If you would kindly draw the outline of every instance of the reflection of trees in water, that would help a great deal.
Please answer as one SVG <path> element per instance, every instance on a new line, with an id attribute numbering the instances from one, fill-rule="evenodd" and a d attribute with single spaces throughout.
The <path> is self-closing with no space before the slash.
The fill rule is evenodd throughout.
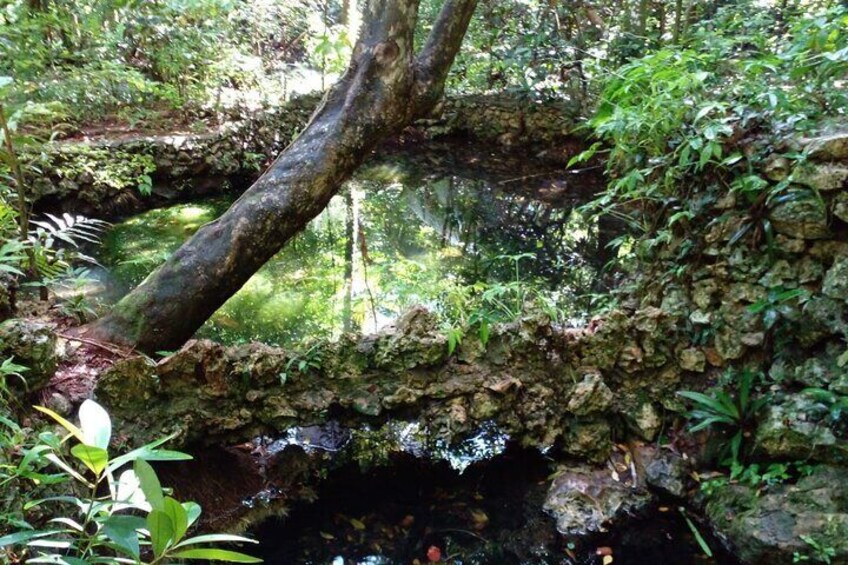
<path id="1" fill-rule="evenodd" d="M 489 183 L 451 176 L 432 182 L 419 181 L 405 184 L 399 194 L 413 219 L 428 226 L 438 235 L 440 246 L 451 245 L 462 248 L 463 274 L 468 281 L 491 279 L 508 281 L 514 276 L 510 262 L 495 259 L 507 255 L 532 254 L 536 260 L 524 264 L 523 268 L 529 275 L 545 279 L 552 286 L 574 286 L 585 288 L 587 271 L 598 266 L 589 259 L 598 255 L 596 231 L 575 209 L 575 201 L 557 207 L 516 194 L 492 188 Z M 405 221 L 394 234 L 394 245 L 407 256 L 424 251 L 413 240 L 404 238 L 410 232 Z M 385 203 L 386 213 L 397 214 L 397 198 L 392 195 Z M 372 206 L 381 195 L 375 195 L 370 202 Z M 394 209 L 388 210 L 392 202 L 396 203 Z M 392 237 L 392 230 L 388 229 L 386 235 Z"/>
<path id="2" fill-rule="evenodd" d="M 513 283 L 515 262 L 505 257 L 532 254 L 536 259 L 520 259 L 521 280 L 569 296 L 598 289 L 596 272 L 606 259 L 598 248 L 616 230 L 587 224 L 574 209 L 593 191 L 557 172 L 498 161 L 468 163 L 454 171 L 454 159 L 421 157 L 418 161 L 395 158 L 391 167 L 381 165 L 380 174 L 365 172 L 349 183 L 329 207 L 226 303 L 200 333 L 229 343 L 257 339 L 288 345 L 311 337 L 332 336 L 344 330 L 370 331 L 393 320 L 402 311 L 416 303 L 440 311 L 461 312 L 480 291 L 476 283 Z M 115 274 L 143 278 L 182 240 L 220 211 L 212 202 L 152 211 L 118 226 L 106 238 L 115 240 L 103 262 L 115 267 Z M 174 245 L 162 247 L 168 236 Z"/>

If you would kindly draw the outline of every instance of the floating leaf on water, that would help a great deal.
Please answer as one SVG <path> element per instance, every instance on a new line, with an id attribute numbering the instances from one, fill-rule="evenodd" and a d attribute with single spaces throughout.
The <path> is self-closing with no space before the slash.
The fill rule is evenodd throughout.
<path id="1" fill-rule="evenodd" d="M 363 522 L 359 520 L 354 518 L 350 518 L 349 521 L 352 526 L 357 530 L 365 530 L 366 526 Z"/>
<path id="2" fill-rule="evenodd" d="M 334 540 L 335 536 L 329 533 L 321 531 L 322 532 L 319 532 L 321 537 L 326 540 Z"/>

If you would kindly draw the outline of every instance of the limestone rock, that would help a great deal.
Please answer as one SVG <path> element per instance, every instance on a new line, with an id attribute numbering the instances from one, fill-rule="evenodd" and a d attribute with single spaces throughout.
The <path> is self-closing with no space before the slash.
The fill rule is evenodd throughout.
<path id="1" fill-rule="evenodd" d="M 591 373 L 584 376 L 584 380 L 577 384 L 570 397 L 567 406 L 567 410 L 579 416 L 583 416 L 595 413 L 603 413 L 609 409 L 613 400 L 613 393 L 604 382 L 600 374 L 596 373 Z"/>
<path id="2" fill-rule="evenodd" d="M 731 543 L 735 554 L 745 563 L 768 563 L 774 565 L 787 565 L 795 562 L 793 554 L 811 555 L 811 546 L 802 539 L 808 537 L 825 547 L 833 548 L 832 563 L 848 563 L 848 483 L 845 479 L 845 468 L 817 467 L 811 476 L 802 478 L 795 484 L 776 485 L 763 494 L 754 487 L 738 484 L 727 484 L 716 491 L 709 497 L 706 507 L 707 514 L 714 528 Z"/>
<path id="3" fill-rule="evenodd" d="M 643 402 L 631 413 L 626 414 L 626 419 L 628 424 L 634 432 L 647 441 L 653 441 L 662 428 L 663 422 L 660 414 L 651 402 Z"/>
<path id="4" fill-rule="evenodd" d="M 848 223 L 848 193 L 843 192 L 843 193 L 838 194 L 834 201 L 833 208 L 833 213 L 836 217 L 844 222 Z"/>
<path id="5" fill-rule="evenodd" d="M 25 366 L 29 369 L 24 375 L 29 393 L 44 387 L 53 375 L 56 369 L 57 362 L 56 349 L 56 335 L 48 325 L 23 319 L 11 319 L 0 324 L 0 361 L 13 357 L 16 364 Z"/>
<path id="6" fill-rule="evenodd" d="M 745 346 L 742 342 L 741 338 L 741 334 L 735 331 L 731 328 L 724 328 L 715 335 L 715 350 L 722 359 L 727 360 L 732 360 L 739 359 L 745 353 Z"/>
<path id="7" fill-rule="evenodd" d="M 615 480 L 608 468 L 595 469 L 582 465 L 562 470 L 553 481 L 547 495 L 544 508 L 556 521 L 558 531 L 563 535 L 582 536 L 603 531 L 611 523 L 640 511 L 650 502 L 651 496 L 644 490 Z"/>
<path id="8" fill-rule="evenodd" d="M 833 134 L 822 136 L 808 140 L 806 149 L 810 159 L 824 161 L 831 161 L 848 160 L 848 132 L 839 132 Z"/>
<path id="9" fill-rule="evenodd" d="M 802 239 L 822 239 L 828 237 L 830 233 L 826 208 L 818 201 L 812 198 L 804 198 L 781 203 L 774 208 L 768 216 L 776 232 L 790 237 Z"/>
<path id="10" fill-rule="evenodd" d="M 4 273 L 0 273 L 0 322 L 1 322 L 9 318 L 14 314 L 15 308 L 15 292 L 16 284 L 14 278 L 10 275 Z"/>
<path id="11" fill-rule="evenodd" d="M 701 372 L 705 371 L 706 358 L 705 354 L 698 348 L 688 348 L 681 351 L 678 357 L 681 368 L 688 371 Z"/>
<path id="12" fill-rule="evenodd" d="M 822 292 L 831 298 L 843 300 L 848 300 L 848 255 L 838 255 L 835 259 L 833 264 L 825 275 L 823 285 Z"/>
<path id="13" fill-rule="evenodd" d="M 775 182 L 781 182 L 787 178 L 791 169 L 791 162 L 785 157 L 777 155 L 771 155 L 765 165 L 763 171 L 767 178 Z"/>
<path id="14" fill-rule="evenodd" d="M 601 463 L 606 460 L 612 447 L 612 430 L 607 420 L 593 419 L 579 419 L 571 421 L 565 433 L 563 444 L 565 453 L 596 463 Z"/>
<path id="15" fill-rule="evenodd" d="M 804 185 L 819 191 L 829 191 L 841 189 L 848 183 L 848 166 L 837 163 L 820 163 L 814 164 L 808 163 L 797 168 L 793 174 L 793 179 L 796 183 Z"/>
<path id="16" fill-rule="evenodd" d="M 833 463 L 848 463 L 848 441 L 837 438 L 829 427 L 824 423 L 816 420 L 813 415 L 816 409 L 814 400 L 803 394 L 794 394 L 779 402 L 767 407 L 757 429 L 754 442 L 758 451 L 768 459 L 779 461 L 806 460 Z"/>
<path id="17" fill-rule="evenodd" d="M 686 460 L 679 454 L 652 446 L 642 446 L 634 452 L 635 457 L 645 481 L 649 486 L 677 497 L 682 497 L 686 494 L 687 486 L 691 481 L 689 477 L 689 466 Z"/>

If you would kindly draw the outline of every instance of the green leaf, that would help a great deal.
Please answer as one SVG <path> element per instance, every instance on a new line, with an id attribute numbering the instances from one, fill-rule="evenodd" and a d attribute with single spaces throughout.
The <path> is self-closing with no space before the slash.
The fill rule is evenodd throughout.
<path id="1" fill-rule="evenodd" d="M 174 528 L 173 543 L 179 542 L 185 534 L 188 528 L 188 513 L 180 503 L 171 497 L 165 497 L 164 502 L 164 511 L 170 518 Z"/>
<path id="2" fill-rule="evenodd" d="M 732 412 L 728 413 L 727 409 L 718 399 L 705 395 L 706 394 L 690 391 L 679 391 L 677 394 L 707 408 L 711 411 L 719 415 L 733 416 Z"/>
<path id="3" fill-rule="evenodd" d="M 17 545 L 36 539 L 54 535 L 62 532 L 57 530 L 45 531 L 31 530 L 33 531 L 20 531 L 1 537 L 0 538 L 0 547 L 3 547 L 13 545 Z"/>
<path id="4" fill-rule="evenodd" d="M 125 550 L 134 558 L 138 560 L 140 552 L 138 530 L 146 526 L 145 520 L 137 516 L 117 515 L 113 515 L 108 518 L 104 524 L 103 530 L 106 536 L 119 547 Z"/>
<path id="5" fill-rule="evenodd" d="M 207 534 L 189 538 L 175 545 L 175 549 L 192 545 L 203 543 L 232 542 L 243 543 L 258 543 L 257 541 L 252 539 L 241 536 L 229 534 Z"/>
<path id="6" fill-rule="evenodd" d="M 157 558 L 161 556 L 170 545 L 174 535 L 174 526 L 169 516 L 164 511 L 154 509 L 148 514 L 146 522 L 151 539 L 151 543 L 154 553 Z"/>
<path id="7" fill-rule="evenodd" d="M 240 563 L 259 563 L 263 562 L 262 560 L 245 554 L 234 551 L 210 548 L 196 548 L 173 553 L 173 557 L 181 559 L 198 559 L 222 561 Z"/>
<path id="8" fill-rule="evenodd" d="M 155 472 L 148 462 L 138 458 L 134 463 L 134 470 L 146 499 L 154 510 L 164 510 L 164 498 L 160 482 Z"/>
<path id="9" fill-rule="evenodd" d="M 98 477 L 105 468 L 108 462 L 108 452 L 104 449 L 84 444 L 78 444 L 71 449 L 71 454 L 80 461 Z"/>
<path id="10" fill-rule="evenodd" d="M 202 510 L 200 505 L 194 502 L 189 501 L 182 503 L 183 508 L 186 510 L 188 518 L 188 525 L 189 527 L 197 521 L 201 514 Z"/>
<path id="11" fill-rule="evenodd" d="M 148 461 L 165 461 L 188 460 L 192 459 L 192 456 L 178 451 L 155 449 L 159 446 L 174 438 L 177 434 L 176 432 L 165 437 L 140 447 L 111 460 L 107 468 L 108 472 L 113 472 L 125 464 L 140 459 Z"/>

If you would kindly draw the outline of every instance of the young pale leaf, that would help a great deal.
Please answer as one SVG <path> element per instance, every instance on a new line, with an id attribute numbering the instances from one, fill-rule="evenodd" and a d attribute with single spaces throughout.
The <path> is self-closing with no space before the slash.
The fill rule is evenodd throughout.
<path id="1" fill-rule="evenodd" d="M 237 552 L 228 550 L 209 548 L 196 548 L 173 553 L 173 557 L 181 559 L 197 559 L 223 561 L 237 563 L 262 563 L 261 559 Z"/>
<path id="2" fill-rule="evenodd" d="M 153 509 L 147 501 L 140 485 L 140 481 L 134 470 L 128 469 L 121 474 L 117 481 L 111 484 L 114 492 L 113 499 L 115 502 L 113 509 L 116 511 L 126 508 L 137 508 L 147 512 Z"/>
<path id="3" fill-rule="evenodd" d="M 76 426 L 55 412 L 47 408 L 39 406 L 34 406 L 33 408 L 49 416 L 67 430 L 74 437 L 80 442 L 85 443 L 85 439 L 82 431 Z"/>
<path id="4" fill-rule="evenodd" d="M 155 472 L 148 462 L 138 458 L 134 463 L 134 470 L 146 499 L 154 510 L 164 510 L 164 498 L 161 485 Z"/>
<path id="5" fill-rule="evenodd" d="M 91 400 L 85 400 L 79 410 L 80 427 L 85 438 L 83 442 L 87 445 L 94 446 L 106 450 L 108 449 L 112 429 L 111 420 L 107 412 L 98 404 Z"/>
<path id="6" fill-rule="evenodd" d="M 175 546 L 175 548 L 181 548 L 186 546 L 204 543 L 233 542 L 244 543 L 258 543 L 257 541 L 252 539 L 241 536 L 229 534 L 207 534 L 193 537 L 185 540 Z"/>
<path id="7" fill-rule="evenodd" d="M 107 450 L 85 444 L 78 444 L 71 449 L 71 453 L 98 477 L 105 468 L 108 462 L 108 455 Z"/>

